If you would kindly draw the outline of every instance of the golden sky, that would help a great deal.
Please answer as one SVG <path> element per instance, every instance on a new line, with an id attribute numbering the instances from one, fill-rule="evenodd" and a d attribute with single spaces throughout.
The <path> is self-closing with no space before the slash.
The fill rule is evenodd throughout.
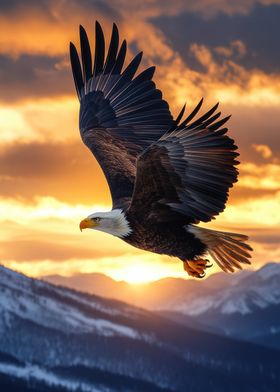
<path id="1" fill-rule="evenodd" d="M 137 250 L 118 239 L 102 233 L 90 231 L 79 232 L 79 221 L 90 213 L 111 208 L 109 189 L 102 172 L 95 160 L 80 140 L 78 125 L 79 104 L 74 89 L 68 55 L 69 40 L 78 44 L 78 26 L 82 23 L 92 38 L 94 20 L 99 20 L 109 38 L 112 22 L 117 22 L 122 37 L 129 41 L 129 59 L 138 51 L 144 50 L 143 67 L 153 64 L 157 66 L 155 78 L 175 116 L 186 101 L 190 110 L 203 95 L 205 110 L 218 101 L 224 115 L 232 114 L 229 124 L 230 134 L 241 148 L 240 179 L 231 192 L 227 208 L 209 227 L 241 232 L 250 235 L 254 253 L 252 268 L 257 268 L 269 261 L 280 261 L 280 139 L 279 134 L 280 112 L 280 57 L 278 49 L 280 2 L 271 0 L 234 2 L 205 0 L 201 1 L 119 0 L 92 1 L 64 0 L 54 1 L 14 0 L 0 2 L 0 122 L 1 134 L 0 157 L 0 242 L 0 260 L 3 264 L 34 276 L 53 274 L 71 275 L 77 272 L 102 272 L 116 279 L 138 282 L 173 276 L 185 277 L 181 263 L 177 260 Z"/>

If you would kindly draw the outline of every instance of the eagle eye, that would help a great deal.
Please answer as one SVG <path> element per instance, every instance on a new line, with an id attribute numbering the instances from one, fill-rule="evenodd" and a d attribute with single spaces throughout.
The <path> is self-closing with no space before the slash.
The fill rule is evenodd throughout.
<path id="1" fill-rule="evenodd" d="M 101 218 L 100 217 L 97 217 L 93 218 L 94 221 L 98 223 L 99 221 L 100 223 Z"/>

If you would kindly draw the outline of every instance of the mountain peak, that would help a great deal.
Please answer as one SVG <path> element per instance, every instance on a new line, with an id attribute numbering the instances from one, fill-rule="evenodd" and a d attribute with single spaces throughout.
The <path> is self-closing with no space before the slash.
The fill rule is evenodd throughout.
<path id="1" fill-rule="evenodd" d="M 280 263 L 276 262 L 269 262 L 266 264 L 257 271 L 258 276 L 260 276 L 265 279 L 267 279 L 271 277 L 271 276 L 278 275 L 280 274 Z"/>
<path id="2" fill-rule="evenodd" d="M 205 330 L 200 329 L 195 322 L 191 325 L 183 325 L 174 321 L 174 317 L 167 319 L 154 312 L 147 311 L 115 300 L 111 300 L 53 285 L 46 282 L 27 277 L 2 266 L 0 270 L 0 330 L 3 337 L 0 341 L 0 385 L 5 374 L 7 378 L 25 379 L 27 383 L 35 383 L 34 391 L 101 391 L 115 392 L 120 391 L 182 392 L 186 390 L 186 385 L 195 386 L 192 390 L 200 391 L 211 388 L 218 392 L 224 391 L 224 376 L 230 370 L 232 390 L 246 391 L 241 386 L 250 384 L 255 391 L 262 384 L 266 374 L 266 385 L 259 391 L 272 390 L 274 383 L 279 383 L 277 372 L 279 365 L 279 352 L 247 342 L 243 342 Z M 170 292 L 166 293 L 166 287 L 162 286 L 157 293 L 166 299 L 174 311 L 174 301 L 183 300 L 187 303 L 192 300 L 190 290 L 187 296 L 185 290 L 179 283 L 180 291 L 173 284 Z M 195 296 L 202 295 L 203 285 L 199 284 Z M 37 383 L 49 383 L 48 388 L 37 388 Z M 19 386 L 12 390 L 26 390 Z M 274 336 L 278 331 L 274 324 Z M 147 288 L 152 291 L 153 284 Z M 56 385 L 62 388 L 53 389 Z"/>

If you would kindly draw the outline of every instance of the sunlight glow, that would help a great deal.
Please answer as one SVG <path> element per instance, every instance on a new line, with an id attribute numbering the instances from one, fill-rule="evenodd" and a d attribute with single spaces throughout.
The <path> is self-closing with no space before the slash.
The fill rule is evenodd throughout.
<path id="1" fill-rule="evenodd" d="M 237 85 L 223 86 L 217 86 L 217 88 L 213 90 L 213 94 L 217 99 L 221 96 L 224 104 L 228 103 L 232 105 L 235 101 L 238 105 L 251 106 L 259 106 L 257 105 L 266 106 L 280 106 L 280 97 L 279 93 L 280 89 L 280 84 L 279 80 L 275 80 L 276 86 L 272 84 L 274 83 L 272 79 L 267 86 L 258 85 L 254 85 L 254 84 L 247 89 Z"/>
<path id="2" fill-rule="evenodd" d="M 280 191 L 274 196 L 269 197 L 269 196 L 251 200 L 245 201 L 237 205 L 229 205 L 221 216 L 219 220 L 221 222 L 228 222 L 232 224 L 236 223 L 241 229 L 248 227 L 255 227 L 276 226 L 280 225 Z"/>
<path id="3" fill-rule="evenodd" d="M 168 276 L 173 277 L 188 278 L 182 267 L 182 263 L 178 260 L 160 256 L 152 253 L 143 252 L 141 255 L 125 254 L 123 256 L 111 258 L 102 258 L 90 260 L 86 259 L 81 260 L 75 259 L 68 260 L 64 262 L 59 262 L 51 260 L 37 260 L 32 262 L 26 261 L 17 262 L 10 260 L 3 263 L 10 268 L 20 271 L 32 277 L 39 277 L 47 275 L 56 274 L 67 276 L 75 275 L 77 273 L 102 273 L 107 275 L 118 281 L 125 281 L 131 284 L 137 285 L 161 279 Z M 211 273 L 218 271 L 215 268 Z"/>
<path id="4" fill-rule="evenodd" d="M 257 165 L 253 163 L 243 163 L 241 166 L 241 176 L 239 177 L 239 181 L 237 185 L 239 187 L 247 187 L 253 189 L 261 189 L 276 190 L 280 190 L 280 185 L 279 181 L 280 175 L 280 165 L 274 164 L 269 164 Z"/>
<path id="5" fill-rule="evenodd" d="M 0 117 L 1 139 L 2 143 L 6 142 L 10 142 L 14 140 L 27 139 L 36 139 L 36 133 L 28 123 L 18 108 L 12 107 L 0 107 Z"/>
<path id="6" fill-rule="evenodd" d="M 28 224 L 35 220 L 40 220 L 48 218 L 75 220 L 87 215 L 89 207 L 80 205 L 70 205 L 59 201 L 52 197 L 43 197 L 41 198 L 37 198 L 34 205 L 25 205 L 21 202 L 13 199 L 0 199 L 0 221 L 10 220 Z M 106 210 L 106 207 L 96 206 L 92 209 L 101 210 Z"/>
<path id="7" fill-rule="evenodd" d="M 126 258 L 125 263 L 124 260 L 116 261 L 118 267 L 115 271 L 111 271 L 111 275 L 115 280 L 120 281 L 124 280 L 132 284 L 140 284 L 149 282 L 157 280 L 163 278 L 167 276 L 180 277 L 186 277 L 182 267 L 182 263 L 177 259 L 173 259 L 150 253 L 144 253 L 140 256 L 133 256 Z"/>
<path id="8" fill-rule="evenodd" d="M 136 284 L 152 281 L 168 276 L 188 278 L 182 268 L 182 263 L 177 259 L 142 251 L 130 246 L 117 238 L 100 232 L 90 230 L 80 233 L 78 227 L 80 219 L 87 216 L 89 212 L 109 210 L 108 206 L 95 206 L 73 205 L 61 202 L 51 197 L 37 198 L 35 205 L 30 205 L 11 199 L 0 199 L 0 221 L 5 230 L 1 231 L 0 241 L 8 241 L 8 246 L 12 246 L 19 240 L 23 242 L 32 240 L 41 243 L 46 250 L 59 245 L 74 246 L 78 253 L 81 248 L 81 255 L 90 248 L 95 256 L 91 259 L 81 256 L 81 259 L 65 257 L 60 260 L 54 260 L 47 258 L 35 260 L 16 260 L 11 258 L 8 252 L 5 258 L 1 257 L 1 262 L 8 266 L 33 276 L 40 276 L 51 274 L 71 275 L 77 273 L 99 272 L 110 276 L 117 280 L 125 280 L 131 283 Z M 237 205 L 229 205 L 223 214 L 206 226 L 224 230 L 240 232 L 247 234 L 251 227 L 273 228 L 280 224 L 280 218 L 278 212 L 280 208 L 280 191 L 276 197 L 267 197 L 260 199 L 244 201 Z M 209 270 L 208 274 L 218 271 L 217 265 Z M 278 254 L 275 250 L 273 254 L 276 258 Z M 259 250 L 259 255 L 265 252 Z M 260 245 L 257 249 L 264 249 Z M 258 255 L 257 260 L 261 260 Z"/>
<path id="9" fill-rule="evenodd" d="M 1 142 L 23 141 L 27 142 L 34 141 L 40 142 L 47 141 L 62 141 L 76 139 L 78 136 L 77 132 L 78 128 L 78 105 L 76 97 L 60 97 L 53 99 L 39 99 L 36 101 L 29 101 L 15 104 L 12 106 L 0 106 L 0 116 L 1 138 Z"/>

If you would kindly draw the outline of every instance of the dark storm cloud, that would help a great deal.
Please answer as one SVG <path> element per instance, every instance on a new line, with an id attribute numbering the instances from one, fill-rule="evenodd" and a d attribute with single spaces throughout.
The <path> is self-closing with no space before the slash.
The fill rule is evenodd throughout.
<path id="1" fill-rule="evenodd" d="M 118 7 L 112 5 L 110 1 L 94 0 L 85 0 L 81 3 L 80 1 L 76 0 L 70 0 L 69 3 L 72 4 L 77 4 L 83 7 L 85 11 L 92 11 L 97 10 L 102 13 L 107 17 L 112 19 L 112 21 L 116 21 L 120 20 L 121 17 L 119 12 L 118 11 Z"/>
<path id="2" fill-rule="evenodd" d="M 33 143 L 13 143 L 0 149 L 0 195 L 6 197 L 15 197 L 27 200 L 33 200 L 37 196 L 41 196 L 50 195 L 60 200 L 71 203 L 88 203 L 92 202 L 104 204 L 105 202 L 110 203 L 109 191 L 103 174 L 96 161 L 86 147 L 79 141 L 76 143 L 55 143 L 51 144 Z"/>
<path id="3" fill-rule="evenodd" d="M 25 54 L 17 58 L 12 58 L 5 55 L 0 55 L 0 81 L 1 87 L 0 100 L 5 102 L 33 98 L 55 96 L 53 95 L 69 94 L 73 92 L 73 88 L 72 77 L 68 57 L 60 56 L 51 57 L 46 55 L 42 56 Z"/>
<path id="4" fill-rule="evenodd" d="M 280 72 L 280 52 L 278 49 L 279 45 L 280 27 L 280 5 L 271 5 L 267 6 L 255 5 L 251 11 L 245 14 L 236 14 L 230 15 L 223 13 L 218 13 L 211 18 L 204 18 L 201 14 L 190 12 L 185 12 L 178 15 L 170 16 L 162 16 L 152 19 L 152 23 L 163 31 L 174 50 L 178 51 L 188 65 L 200 71 L 204 70 L 192 55 L 189 49 L 192 43 L 195 43 L 207 46 L 213 49 L 219 47 L 230 47 L 231 42 L 239 40 L 245 44 L 246 52 L 242 55 L 237 51 L 233 51 L 232 55 L 232 59 L 248 69 L 258 68 L 268 72 Z M 224 57 L 216 51 L 216 56 L 215 60 L 222 62 Z"/>
<path id="5" fill-rule="evenodd" d="M 40 9 L 46 11 L 50 10 L 49 9 L 50 4 L 54 3 L 53 2 L 52 0 L 39 0 L 41 1 L 35 0 L 26 0 L 22 1 L 18 0 L 1 0 L 0 3 L 0 12 L 3 13 L 12 12 L 16 11 L 21 8 L 25 8 Z"/>

